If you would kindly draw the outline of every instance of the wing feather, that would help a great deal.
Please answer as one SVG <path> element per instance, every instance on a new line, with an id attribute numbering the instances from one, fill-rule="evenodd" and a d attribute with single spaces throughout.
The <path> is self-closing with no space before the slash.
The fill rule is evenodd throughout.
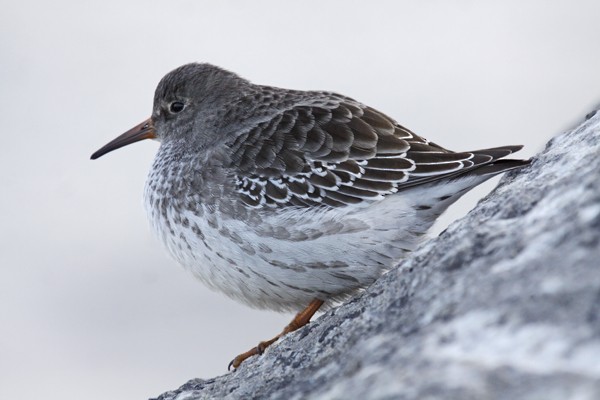
<path id="1" fill-rule="evenodd" d="M 256 124 L 252 129 L 241 133 L 228 144 L 232 151 L 230 168 L 235 176 L 236 188 L 242 200 L 250 207 L 280 207 L 289 206 L 302 207 L 319 205 L 334 207 L 380 200 L 385 196 L 413 186 L 457 175 L 482 165 L 488 164 L 517 150 L 520 146 L 508 146 L 471 152 L 452 152 L 413 133 L 382 113 L 346 97 L 327 92 L 305 92 L 305 97 L 283 109 L 269 120 Z"/>

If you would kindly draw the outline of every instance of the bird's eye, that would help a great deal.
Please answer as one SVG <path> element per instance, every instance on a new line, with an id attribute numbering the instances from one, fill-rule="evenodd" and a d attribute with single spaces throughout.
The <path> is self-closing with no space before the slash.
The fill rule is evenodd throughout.
<path id="1" fill-rule="evenodd" d="M 169 108 L 172 113 L 177 113 L 181 112 L 184 108 L 185 107 L 184 103 L 176 101 L 172 103 L 171 103 Z"/>

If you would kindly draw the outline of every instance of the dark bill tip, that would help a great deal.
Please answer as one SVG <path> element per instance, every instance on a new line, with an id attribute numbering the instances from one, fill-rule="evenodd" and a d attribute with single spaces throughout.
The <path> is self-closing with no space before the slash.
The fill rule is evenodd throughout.
<path id="1" fill-rule="evenodd" d="M 141 140 L 157 138 L 155 132 L 152 119 L 149 118 L 116 138 L 92 154 L 90 159 L 94 160 L 114 150 Z"/>

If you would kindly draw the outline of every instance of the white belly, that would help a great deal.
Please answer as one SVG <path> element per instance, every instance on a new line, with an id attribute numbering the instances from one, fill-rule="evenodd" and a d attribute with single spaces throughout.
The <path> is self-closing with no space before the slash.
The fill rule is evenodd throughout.
<path id="1" fill-rule="evenodd" d="M 318 212 L 313 209 L 287 210 L 265 216 L 260 226 L 250 226 L 243 222 L 224 217 L 219 211 L 210 211 L 203 205 L 199 211 L 177 210 L 168 204 L 161 206 L 159 202 L 150 203 L 148 191 L 146 197 L 147 212 L 153 229 L 175 259 L 209 287 L 256 308 L 296 311 L 304 307 L 314 298 L 337 301 L 370 284 L 407 252 L 414 248 L 424 230 L 414 225 L 415 213 L 397 196 L 390 196 L 373 207 L 368 205 L 358 209 L 330 209 Z M 417 232 L 405 228 L 414 226 Z"/>

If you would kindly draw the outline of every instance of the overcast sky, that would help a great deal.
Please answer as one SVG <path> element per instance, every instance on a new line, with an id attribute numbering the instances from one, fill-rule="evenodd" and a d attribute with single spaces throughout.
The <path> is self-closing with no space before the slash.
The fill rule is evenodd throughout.
<path id="1" fill-rule="evenodd" d="M 141 199 L 145 178 L 158 144 L 147 141 L 118 151 L 93 162 L 88 160 L 91 152 L 150 115 L 154 88 L 163 74 L 188 61 L 207 61 L 237 72 L 254 82 L 297 89 L 324 89 L 338 91 L 381 110 L 419 134 L 454 150 L 469 150 L 509 144 L 524 144 L 523 157 L 535 155 L 549 138 L 579 122 L 600 100 L 599 1 L 322 1 L 118 1 L 89 2 L 57 0 L 0 2 L 0 121 L 3 125 L 0 152 L 0 399 L 34 398 L 59 399 L 142 399 L 177 387 L 193 377 L 209 378 L 226 372 L 226 365 L 235 355 L 279 332 L 292 316 L 249 309 L 203 287 L 167 256 L 149 230 Z M 435 231 L 464 214 L 497 183 L 497 179 L 475 190 L 447 213 Z"/>

